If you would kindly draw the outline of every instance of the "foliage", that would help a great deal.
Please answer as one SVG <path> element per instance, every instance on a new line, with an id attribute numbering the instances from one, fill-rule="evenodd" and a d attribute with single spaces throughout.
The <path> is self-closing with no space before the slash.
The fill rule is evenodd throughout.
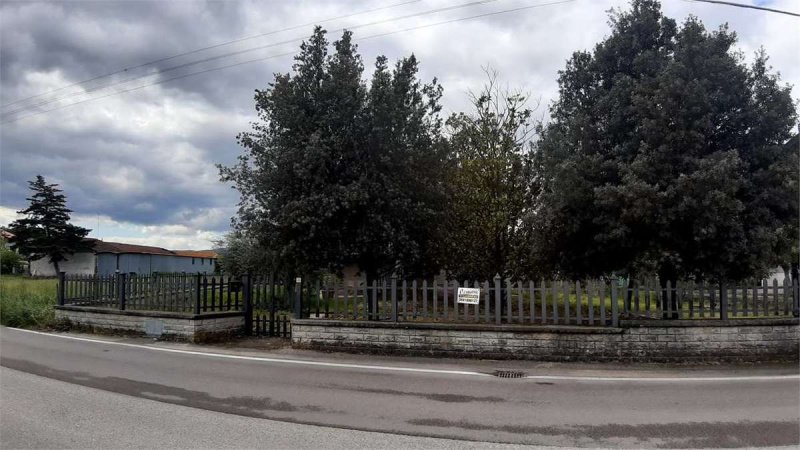
<path id="1" fill-rule="evenodd" d="M 531 129 L 530 122 L 532 110 L 527 107 L 528 96 L 520 92 L 504 90 L 498 86 L 496 73 L 487 71 L 488 81 L 480 93 L 470 94 L 474 110 L 471 114 L 460 113 L 452 115 L 447 122 L 451 135 L 449 142 L 456 167 L 450 180 L 452 192 L 448 218 L 448 268 L 457 278 L 488 280 L 498 273 L 505 278 L 523 270 L 525 259 L 515 252 L 526 245 L 525 231 L 521 226 L 523 217 L 531 210 L 534 188 L 529 141 Z"/>
<path id="2" fill-rule="evenodd" d="M 0 279 L 0 324 L 6 326 L 28 328 L 39 328 L 52 326 L 55 322 L 54 306 L 57 300 L 57 279 L 36 279 L 19 276 L 3 275 Z"/>
<path id="3" fill-rule="evenodd" d="M 631 10 L 611 14 L 612 33 L 591 52 L 575 52 L 559 76 L 560 97 L 551 109 L 553 121 L 543 128 L 537 158 L 543 189 L 536 212 L 528 223 L 536 239 L 534 255 L 543 269 L 575 277 L 603 275 L 614 271 L 658 273 L 663 280 L 694 276 L 717 280 L 742 278 L 761 273 L 779 263 L 797 236 L 797 164 L 788 163 L 797 149 L 787 151 L 783 144 L 789 139 L 796 115 L 788 86 L 781 86 L 777 75 L 770 74 L 763 49 L 750 67 L 744 64 L 742 56 L 731 50 L 737 37 L 725 27 L 709 33 L 698 19 L 690 16 L 681 27 L 663 15 L 656 0 L 634 0 Z"/>
<path id="4" fill-rule="evenodd" d="M 21 257 L 14 251 L 4 247 L 0 248 L 0 273 L 5 274 L 10 274 L 15 272 L 21 270 L 23 261 Z"/>
<path id="5" fill-rule="evenodd" d="M 9 231 L 15 235 L 10 242 L 20 253 L 31 260 L 35 260 L 47 257 L 54 265 L 57 273 L 59 269 L 58 262 L 65 260 L 68 255 L 89 248 L 83 239 L 90 230 L 69 224 L 71 210 L 66 207 L 66 198 L 57 184 L 48 184 L 41 175 L 37 175 L 36 180 L 28 182 L 33 195 L 27 199 L 30 203 L 29 207 L 17 213 L 27 216 L 15 221 L 9 225 Z"/>
<path id="6" fill-rule="evenodd" d="M 388 273 L 398 266 L 410 271 L 434 266 L 434 226 L 444 204 L 444 184 L 438 177 L 442 164 L 438 114 L 441 89 L 436 83 L 422 84 L 417 80 L 418 63 L 413 56 L 401 60 L 390 70 L 385 56 L 377 59 L 370 89 L 362 79 L 363 65 L 349 31 L 334 43 L 334 52 L 329 55 L 324 30 L 317 27 L 309 41 L 302 44 L 291 74 L 277 74 L 267 90 L 256 90 L 255 99 L 259 120 L 251 125 L 253 130 L 239 134 L 239 142 L 245 150 L 237 166 L 220 168 L 222 180 L 232 182 L 242 195 L 235 227 L 258 237 L 262 247 L 274 249 L 276 264 L 288 272 L 324 269 L 339 271 L 346 265 L 355 264 L 373 275 Z"/>
<path id="7" fill-rule="evenodd" d="M 272 253 L 262 247 L 257 238 L 242 231 L 233 231 L 224 235 L 223 239 L 215 244 L 221 248 L 217 262 L 217 267 L 222 270 L 225 274 L 237 277 L 246 274 L 262 274 L 267 272 L 272 269 L 273 263 L 271 259 Z"/>

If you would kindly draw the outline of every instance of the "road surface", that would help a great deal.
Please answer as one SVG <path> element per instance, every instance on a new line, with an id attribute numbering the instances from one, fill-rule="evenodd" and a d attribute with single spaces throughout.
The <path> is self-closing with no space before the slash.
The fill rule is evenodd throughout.
<path id="1" fill-rule="evenodd" d="M 371 369 L 368 363 L 350 365 L 333 358 L 317 363 L 231 355 L 211 355 L 195 348 L 189 351 L 86 339 L 79 340 L 2 328 L 0 332 L 0 365 L 4 367 L 0 381 L 1 407 L 0 442 L 4 448 L 24 445 L 26 434 L 32 447 L 71 445 L 105 447 L 119 438 L 119 446 L 137 446 L 128 439 L 142 438 L 140 447 L 198 446 L 191 436 L 209 436 L 209 446 L 264 447 L 373 447 L 382 442 L 388 447 L 464 446 L 460 442 L 443 440 L 415 441 L 418 437 L 551 446 L 622 447 L 719 447 L 788 446 L 800 443 L 800 378 L 746 373 L 738 379 L 640 379 L 610 380 L 605 377 L 502 379 L 469 370 L 440 369 L 434 360 L 402 367 L 397 363 Z M 405 435 L 388 437 L 374 433 L 359 433 L 352 430 Z M 80 431 L 69 428 L 80 423 Z"/>

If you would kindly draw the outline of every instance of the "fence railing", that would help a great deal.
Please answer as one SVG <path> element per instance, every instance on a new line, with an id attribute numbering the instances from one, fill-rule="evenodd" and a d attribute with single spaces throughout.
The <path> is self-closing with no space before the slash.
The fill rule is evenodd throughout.
<path id="1" fill-rule="evenodd" d="M 620 320 L 653 319 L 724 319 L 781 317 L 798 316 L 799 286 L 788 281 L 735 286 L 688 282 L 667 282 L 663 286 L 656 281 L 621 286 L 617 283 L 599 280 L 586 282 L 544 281 L 513 282 L 499 279 L 481 282 L 460 282 L 452 280 L 400 280 L 391 278 L 368 283 L 361 281 L 347 283 L 335 282 L 307 284 L 297 292 L 297 296 L 307 296 L 300 299 L 299 317 L 348 320 L 411 321 L 505 324 L 578 325 L 618 326 Z M 479 300 L 477 304 L 458 303 L 459 288 L 479 289 Z"/>
<path id="2" fill-rule="evenodd" d="M 59 274 L 58 305 L 89 306 L 115 308 L 122 310 L 157 311 L 201 314 L 209 312 L 236 311 L 244 310 L 245 292 L 241 279 L 231 277 L 199 274 L 157 274 L 142 276 L 121 273 L 112 275 L 69 275 Z"/>
<path id="3" fill-rule="evenodd" d="M 286 284 L 284 280 L 261 276 L 235 278 L 226 276 L 198 274 L 155 274 L 144 276 L 122 273 L 111 275 L 79 275 L 60 273 L 58 288 L 58 305 L 95 307 L 134 311 L 150 311 L 201 314 L 234 311 L 242 312 L 245 317 L 245 331 L 255 336 L 267 336 L 290 337 L 291 327 L 288 313 L 292 308 L 293 297 L 290 293 L 293 286 Z"/>
<path id="4" fill-rule="evenodd" d="M 787 280 L 734 286 L 696 282 L 660 283 L 656 280 L 625 285 L 605 280 L 582 282 L 553 281 L 521 282 L 496 279 L 482 282 L 460 282 L 453 280 L 403 280 L 392 278 L 371 281 L 361 280 L 330 280 L 298 281 L 262 276 L 233 277 L 198 274 L 157 274 L 146 276 L 126 274 L 104 275 L 65 275 L 59 275 L 58 300 L 60 305 L 91 306 L 124 310 L 159 311 L 199 314 L 238 310 L 245 315 L 245 328 L 256 334 L 279 335 L 290 332 L 286 317 L 341 320 L 475 323 L 496 324 L 619 326 L 621 320 L 681 319 L 690 320 L 788 317 L 800 315 L 800 283 Z M 459 290 L 471 288 L 471 303 L 459 302 Z"/>

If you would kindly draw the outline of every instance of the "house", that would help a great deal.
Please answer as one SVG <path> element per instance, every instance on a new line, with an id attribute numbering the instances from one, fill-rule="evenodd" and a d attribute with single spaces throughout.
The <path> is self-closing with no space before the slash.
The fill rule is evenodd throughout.
<path id="1" fill-rule="evenodd" d="M 101 275 L 109 275 L 117 272 L 124 273 L 134 273 L 138 275 L 149 275 L 153 273 L 214 273 L 216 266 L 217 253 L 208 250 L 202 251 L 181 250 L 175 251 L 157 247 L 102 241 L 94 239 L 88 239 L 92 245 L 92 250 L 73 254 L 59 264 L 60 270 L 68 274 Z M 30 275 L 35 276 L 55 276 L 56 272 L 54 267 L 47 257 L 30 262 Z"/>

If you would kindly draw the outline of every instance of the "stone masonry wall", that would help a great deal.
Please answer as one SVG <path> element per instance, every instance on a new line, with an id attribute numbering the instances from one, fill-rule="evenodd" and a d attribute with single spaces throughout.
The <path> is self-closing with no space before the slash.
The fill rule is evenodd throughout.
<path id="1" fill-rule="evenodd" d="M 771 361 L 782 360 L 797 361 L 800 354 L 800 335 L 797 319 L 784 319 L 749 321 L 707 321 L 702 324 L 679 321 L 668 323 L 653 321 L 646 324 L 632 322 L 623 324 L 622 328 L 560 326 L 501 326 L 481 325 L 342 322 L 309 319 L 292 321 L 292 345 L 299 348 L 422 355 L 446 357 L 467 357 L 497 359 L 525 359 L 547 361 L 631 361 L 646 362 Z"/>
<path id="2" fill-rule="evenodd" d="M 196 342 L 219 339 L 241 332 L 244 326 L 244 318 L 242 313 L 222 313 L 197 316 L 163 313 L 146 313 L 138 311 L 118 311 L 99 308 L 71 307 L 56 307 L 56 320 L 67 320 L 74 325 L 100 330 L 130 332 L 159 337 L 185 340 Z"/>

